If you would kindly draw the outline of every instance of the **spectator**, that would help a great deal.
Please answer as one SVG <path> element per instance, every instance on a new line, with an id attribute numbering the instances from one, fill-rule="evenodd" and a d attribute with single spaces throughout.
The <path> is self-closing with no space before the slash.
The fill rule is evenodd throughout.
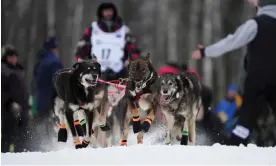
<path id="1" fill-rule="evenodd" d="M 37 116 L 40 118 L 44 118 L 49 116 L 49 112 L 52 102 L 54 94 L 52 83 L 52 79 L 55 72 L 63 68 L 60 58 L 58 57 L 58 53 L 56 39 L 52 37 L 50 38 L 44 42 L 42 51 L 41 51 L 34 69 L 34 74 L 36 85 L 36 98 L 37 104 L 36 102 Z"/>
<path id="2" fill-rule="evenodd" d="M 262 109 L 265 104 L 269 103 L 275 113 L 276 107 L 276 76 L 274 72 L 276 69 L 276 59 L 274 47 L 276 43 L 276 0 L 249 0 L 254 6 L 259 8 L 257 16 L 249 20 L 238 28 L 234 34 L 230 35 L 214 44 L 207 47 L 199 45 L 199 48 L 193 52 L 192 57 L 195 59 L 200 59 L 204 57 L 216 57 L 247 45 L 248 47 L 247 73 L 244 85 L 243 103 L 241 109 L 242 111 L 232 132 L 230 140 L 227 144 L 237 146 L 240 144 L 248 145 L 249 141 L 250 135 L 257 123 L 257 120 L 262 113 Z"/>
<path id="3" fill-rule="evenodd" d="M 14 146 L 14 152 L 22 152 L 26 147 L 26 141 L 28 118 L 28 93 L 26 87 L 24 83 L 24 70 L 22 66 L 18 62 L 18 54 L 14 47 L 10 45 L 7 45 L 2 48 L 1 69 L 1 118 L 2 128 L 1 147 L 1 152 L 9 152 L 13 144 Z"/>
<path id="4" fill-rule="evenodd" d="M 234 125 L 234 121 L 233 121 L 237 111 L 240 109 L 242 102 L 242 98 L 238 93 L 238 89 L 236 85 L 232 84 L 231 83 L 228 87 L 227 92 L 227 96 L 222 100 L 221 101 L 215 109 L 215 112 L 220 119 L 221 121 L 224 125 L 226 132 L 230 134 L 233 126 Z"/>
<path id="5" fill-rule="evenodd" d="M 56 71 L 63 68 L 61 61 L 58 55 L 58 52 L 56 38 L 52 37 L 47 40 L 43 43 L 43 48 L 40 52 L 38 59 L 36 63 L 34 71 L 34 75 L 36 86 L 36 92 L 35 96 L 36 102 L 36 107 L 37 113 L 35 119 L 36 131 L 39 132 L 39 135 L 35 135 L 37 142 L 34 144 L 40 148 L 40 144 L 44 143 L 50 139 L 50 134 L 52 133 L 53 127 L 52 119 L 50 115 L 53 104 L 55 94 L 54 89 L 52 83 L 52 78 Z"/>

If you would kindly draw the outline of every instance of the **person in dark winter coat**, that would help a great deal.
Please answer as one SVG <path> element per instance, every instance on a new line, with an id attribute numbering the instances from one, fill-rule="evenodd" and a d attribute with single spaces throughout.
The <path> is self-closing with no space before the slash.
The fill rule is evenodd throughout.
<path id="1" fill-rule="evenodd" d="M 51 37 L 45 41 L 43 45 L 43 49 L 41 50 L 36 64 L 34 70 L 34 77 L 36 85 L 36 92 L 35 96 L 37 113 L 33 122 L 35 126 L 34 128 L 35 132 L 33 136 L 34 141 L 33 142 L 33 149 L 36 151 L 44 151 L 47 146 L 52 143 L 53 135 L 55 134 L 53 130 L 54 128 L 54 122 L 52 118 L 53 108 L 54 99 L 56 95 L 52 81 L 54 74 L 59 70 L 63 68 L 61 61 L 58 55 L 57 45 L 56 38 Z"/>
<path id="2" fill-rule="evenodd" d="M 248 47 L 247 74 L 244 85 L 243 103 L 241 108 L 241 112 L 237 123 L 234 128 L 229 142 L 227 143 L 230 145 L 248 144 L 252 131 L 257 122 L 258 118 L 262 112 L 263 107 L 267 102 L 271 106 L 273 111 L 276 112 L 276 74 L 273 72 L 276 71 L 276 58 L 275 54 L 276 36 L 276 0 L 249 0 L 256 6 L 260 6 L 259 10 L 256 17 L 249 20 L 238 28 L 236 32 L 232 35 L 230 35 L 218 42 L 207 47 L 199 46 L 199 49 L 193 52 L 192 57 L 195 59 L 199 59 L 205 57 L 216 57 L 225 53 L 247 45 Z"/>
<path id="3" fill-rule="evenodd" d="M 27 89 L 24 83 L 24 70 L 22 66 L 18 62 L 18 54 L 14 47 L 10 45 L 7 45 L 2 48 L 1 69 L 1 124 L 2 122 L 1 152 L 10 152 L 10 146 L 14 144 L 14 151 L 21 152 L 25 149 L 28 149 L 25 147 L 27 138 L 23 136 L 26 135 L 26 130 L 28 122 L 28 112 L 29 108 L 28 103 L 28 94 Z"/>
<path id="4" fill-rule="evenodd" d="M 127 70 L 128 58 L 135 59 L 140 56 L 140 51 L 137 46 L 135 39 L 132 35 L 128 26 L 124 24 L 123 20 L 118 14 L 116 6 L 112 3 L 105 2 L 101 4 L 98 8 L 97 13 L 98 21 L 92 22 L 90 26 L 86 28 L 78 43 L 75 57 L 77 62 L 80 59 L 91 59 L 92 54 L 96 55 L 99 63 L 101 64 L 102 74 L 103 79 L 112 80 L 127 76 Z"/>
<path id="5" fill-rule="evenodd" d="M 36 97 L 37 116 L 41 118 L 48 117 L 51 107 L 53 100 L 54 94 L 55 96 L 53 89 L 52 79 L 55 72 L 63 68 L 60 58 L 58 57 L 58 53 L 56 39 L 53 37 L 50 38 L 44 42 L 42 52 L 41 50 L 34 69 L 34 76 L 36 84 L 36 93 L 35 97 Z"/>

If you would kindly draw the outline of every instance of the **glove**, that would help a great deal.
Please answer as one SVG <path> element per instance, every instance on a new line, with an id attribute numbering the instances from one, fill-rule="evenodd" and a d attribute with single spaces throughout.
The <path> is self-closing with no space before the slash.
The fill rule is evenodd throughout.
<path id="1" fill-rule="evenodd" d="M 133 125 L 133 132 L 136 133 L 140 132 L 141 130 L 140 126 L 141 128 L 141 123 L 140 118 L 138 115 L 137 117 L 133 117 L 132 121 Z"/>
<path id="2" fill-rule="evenodd" d="M 141 127 L 141 131 L 142 129 L 145 133 L 149 131 L 152 121 L 152 120 L 148 118 L 142 123 Z"/>

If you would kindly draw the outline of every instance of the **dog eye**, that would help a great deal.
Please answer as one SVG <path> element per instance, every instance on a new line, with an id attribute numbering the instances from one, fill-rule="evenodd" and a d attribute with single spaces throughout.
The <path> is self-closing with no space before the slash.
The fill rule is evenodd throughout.
<path id="1" fill-rule="evenodd" d="M 164 84 L 164 82 L 161 82 L 162 87 Z"/>
<path id="2" fill-rule="evenodd" d="M 144 73 L 146 72 L 146 69 L 142 69 L 141 72 Z"/>
<path id="3" fill-rule="evenodd" d="M 172 82 L 169 82 L 169 86 L 172 86 L 173 85 Z"/>

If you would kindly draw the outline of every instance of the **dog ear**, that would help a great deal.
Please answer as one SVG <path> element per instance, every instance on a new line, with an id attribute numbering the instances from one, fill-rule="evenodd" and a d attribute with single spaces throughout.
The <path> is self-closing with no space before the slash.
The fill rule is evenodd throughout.
<path id="1" fill-rule="evenodd" d="M 95 62 L 93 63 L 97 62 L 97 57 L 94 53 L 92 56 L 92 62 Z"/>
<path id="2" fill-rule="evenodd" d="M 149 61 L 150 61 L 150 53 L 147 53 L 144 58 L 144 60 Z"/>
<path id="3" fill-rule="evenodd" d="M 78 62 L 74 64 L 73 67 L 74 69 L 78 69 L 80 65 L 80 63 Z"/>

